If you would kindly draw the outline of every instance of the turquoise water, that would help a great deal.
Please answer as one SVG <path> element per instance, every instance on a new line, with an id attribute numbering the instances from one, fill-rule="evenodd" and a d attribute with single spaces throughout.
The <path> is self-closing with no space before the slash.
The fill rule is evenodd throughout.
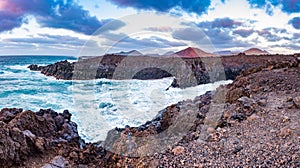
<path id="1" fill-rule="evenodd" d="M 221 84 L 226 84 L 232 81 L 222 81 L 212 84 L 202 85 L 185 89 L 172 88 L 167 91 L 165 90 L 171 83 L 174 78 L 168 78 L 156 80 L 124 80 L 120 81 L 114 80 L 102 79 L 83 81 L 73 81 L 57 80 L 52 77 L 48 77 L 43 75 L 39 72 L 30 71 L 27 67 L 31 64 L 45 65 L 63 60 L 76 61 L 75 57 L 53 56 L 0 56 L 0 108 L 12 107 L 35 111 L 50 108 L 61 113 L 64 109 L 68 109 L 73 115 L 71 119 L 78 124 L 78 129 L 81 136 L 88 142 L 93 142 L 105 139 L 107 131 L 116 127 L 123 127 L 126 125 L 137 126 L 151 119 L 161 110 L 167 106 L 182 100 L 191 99 L 209 90 L 213 90 Z"/>
<path id="2" fill-rule="evenodd" d="M 76 57 L 54 56 L 0 56 L 0 108 L 9 107 L 13 107 L 33 110 L 36 111 L 42 108 L 52 108 L 58 110 L 66 108 L 58 101 L 65 101 L 63 97 L 57 96 L 57 93 L 59 93 L 67 95 L 71 93 L 67 89 L 68 86 L 72 85 L 72 83 L 68 81 L 58 81 L 51 77 L 47 77 L 37 72 L 30 71 L 27 67 L 31 64 L 47 65 L 58 61 L 65 60 L 76 60 Z"/>

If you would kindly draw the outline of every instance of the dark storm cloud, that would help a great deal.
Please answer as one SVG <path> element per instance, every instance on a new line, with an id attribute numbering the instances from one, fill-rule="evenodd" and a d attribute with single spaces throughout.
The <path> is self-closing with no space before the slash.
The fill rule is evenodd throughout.
<path id="1" fill-rule="evenodd" d="M 272 16 L 273 10 L 272 8 L 275 6 L 280 6 L 282 11 L 290 14 L 291 13 L 299 13 L 300 11 L 300 0 L 247 0 L 251 7 L 256 8 L 262 8 L 266 10 L 266 14 L 267 13 Z"/>
<path id="2" fill-rule="evenodd" d="M 206 12 L 211 3 L 211 0 L 108 0 L 111 2 L 119 6 L 120 7 L 132 7 L 136 9 L 147 10 L 154 10 L 160 12 L 168 12 L 172 9 L 177 8 L 179 8 L 189 13 L 195 13 L 200 15 L 201 14 Z"/>
<path id="3" fill-rule="evenodd" d="M 300 29 L 300 17 L 295 17 L 289 21 L 289 25 L 290 24 L 296 29 Z"/>
<path id="4" fill-rule="evenodd" d="M 199 27 L 206 28 L 233 28 L 241 25 L 243 23 L 236 21 L 235 21 L 229 18 L 218 18 L 212 21 L 207 21 L 201 22 L 197 24 Z"/>
<path id="5" fill-rule="evenodd" d="M 78 5 L 75 0 L 50 0 L 46 1 L 42 0 L 4 0 L 5 8 L 0 13 L 0 19 L 1 23 L 0 28 L 0 32 L 13 29 L 21 26 L 23 22 L 25 17 L 29 15 L 34 15 L 38 23 L 40 23 L 42 27 L 62 28 L 71 30 L 89 35 L 93 33 L 100 27 L 111 20 L 110 19 L 99 21 L 95 16 L 91 16 L 89 12 L 83 9 L 83 7 Z"/>

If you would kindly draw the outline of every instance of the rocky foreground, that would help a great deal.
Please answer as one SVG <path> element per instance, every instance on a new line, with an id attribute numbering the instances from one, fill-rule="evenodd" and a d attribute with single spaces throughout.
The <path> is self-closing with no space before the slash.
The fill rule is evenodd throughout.
<path id="1" fill-rule="evenodd" d="M 300 167 L 300 70 L 299 61 L 295 59 L 289 62 L 281 62 L 253 68 L 244 71 L 229 85 L 220 87 L 214 92 L 209 92 L 192 100 L 186 100 L 170 106 L 160 111 L 154 119 L 138 127 L 117 128 L 109 132 L 106 141 L 93 144 L 86 143 L 78 136 L 76 124 L 71 121 L 71 115 L 67 110 L 60 114 L 50 110 L 41 110 L 36 113 L 19 109 L 2 109 L 0 113 L 0 167 L 110 167 L 257 167 Z"/>

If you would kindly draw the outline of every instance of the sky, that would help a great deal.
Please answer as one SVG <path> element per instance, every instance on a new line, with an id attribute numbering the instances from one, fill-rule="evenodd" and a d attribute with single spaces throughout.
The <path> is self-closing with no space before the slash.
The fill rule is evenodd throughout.
<path id="1" fill-rule="evenodd" d="M 70 55 L 74 56 L 91 55 L 102 55 L 106 53 L 113 53 L 122 51 L 137 50 L 145 54 L 164 53 L 171 51 L 177 51 L 189 46 L 199 48 L 208 52 L 225 51 L 242 51 L 254 47 L 260 48 L 273 53 L 291 54 L 299 52 L 300 46 L 300 0 L 0 0 L 0 55 Z"/>

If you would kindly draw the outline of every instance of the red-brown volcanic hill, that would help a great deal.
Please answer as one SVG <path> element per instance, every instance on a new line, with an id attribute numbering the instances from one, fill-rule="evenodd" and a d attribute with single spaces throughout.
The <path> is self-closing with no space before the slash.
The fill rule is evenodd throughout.
<path id="1" fill-rule="evenodd" d="M 263 55 L 270 54 L 268 51 L 259 49 L 260 48 L 251 48 L 249 49 L 244 51 L 243 53 L 245 53 L 247 55 Z"/>
<path id="2" fill-rule="evenodd" d="M 189 47 L 185 49 L 177 52 L 174 54 L 171 55 L 177 57 L 190 58 L 206 57 L 213 56 L 217 56 L 216 54 L 208 53 L 200 49 L 191 47 Z"/>

